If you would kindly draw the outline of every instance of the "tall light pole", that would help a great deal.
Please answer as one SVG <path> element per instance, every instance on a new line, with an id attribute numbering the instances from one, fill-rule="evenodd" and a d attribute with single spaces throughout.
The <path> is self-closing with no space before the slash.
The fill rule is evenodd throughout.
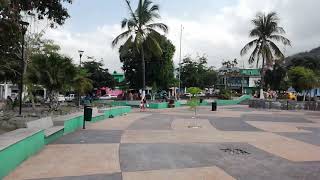
<path id="1" fill-rule="evenodd" d="M 180 39 L 180 46 L 179 61 L 179 100 L 181 96 L 181 68 L 182 54 L 182 40 L 183 30 L 184 28 L 181 24 Z"/>
<path id="2" fill-rule="evenodd" d="M 81 60 L 84 53 L 84 51 L 82 50 L 78 50 L 79 55 L 80 59 L 79 67 L 81 68 L 81 64 L 82 64 Z M 81 96 L 79 92 L 78 93 L 78 105 L 80 109 L 81 103 Z M 85 120 L 83 126 L 85 129 Z"/>
<path id="3" fill-rule="evenodd" d="M 22 113 L 22 102 L 23 86 L 24 75 L 25 63 L 25 35 L 27 31 L 27 29 L 29 25 L 29 23 L 24 21 L 20 21 L 22 37 L 22 47 L 21 62 L 22 60 L 21 67 L 21 74 L 20 85 L 19 90 L 20 88 L 19 95 L 19 115 L 23 114 Z"/>
<path id="4" fill-rule="evenodd" d="M 78 50 L 79 55 L 80 59 L 80 63 L 79 66 L 81 67 L 82 62 L 81 61 L 82 57 L 84 53 L 84 51 L 82 50 Z"/>

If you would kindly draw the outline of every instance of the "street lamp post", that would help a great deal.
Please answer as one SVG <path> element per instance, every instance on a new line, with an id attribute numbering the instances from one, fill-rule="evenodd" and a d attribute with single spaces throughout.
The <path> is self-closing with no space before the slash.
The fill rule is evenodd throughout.
<path id="1" fill-rule="evenodd" d="M 181 25 L 180 38 L 180 47 L 179 62 L 179 100 L 181 96 L 181 68 L 182 54 L 182 36 L 184 27 Z"/>
<path id="2" fill-rule="evenodd" d="M 20 85 L 19 90 L 20 88 L 19 95 L 19 115 L 23 114 L 22 113 L 22 102 L 23 86 L 24 73 L 25 65 L 25 36 L 27 29 L 29 25 L 29 23 L 28 22 L 20 21 L 22 36 L 22 47 L 21 62 L 22 60 L 21 68 L 21 72 Z"/>
<path id="3" fill-rule="evenodd" d="M 80 59 L 80 63 L 79 65 L 81 68 L 81 60 L 84 53 L 84 51 L 82 50 L 78 50 L 79 55 Z"/>
<path id="4" fill-rule="evenodd" d="M 80 63 L 79 66 L 81 69 L 81 64 L 82 64 L 81 60 L 84 53 L 84 51 L 82 50 L 78 50 L 79 55 L 80 59 Z M 80 109 L 81 103 L 81 96 L 79 92 L 78 93 L 78 105 Z"/>

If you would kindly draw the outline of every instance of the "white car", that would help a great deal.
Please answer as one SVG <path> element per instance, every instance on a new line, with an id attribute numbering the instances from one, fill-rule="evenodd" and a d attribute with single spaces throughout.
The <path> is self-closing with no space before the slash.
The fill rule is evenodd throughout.
<path id="1" fill-rule="evenodd" d="M 59 102 L 65 102 L 66 100 L 64 95 L 58 95 L 58 99 L 57 97 L 58 101 Z"/>
<path id="2" fill-rule="evenodd" d="M 98 99 L 103 100 L 109 100 L 113 98 L 111 95 L 105 95 L 103 96 L 102 96 Z"/>
<path id="3" fill-rule="evenodd" d="M 73 101 L 75 98 L 75 94 L 69 94 L 69 95 L 65 97 L 65 100 L 69 102 Z"/>
<path id="4" fill-rule="evenodd" d="M 201 92 L 202 93 L 200 93 L 195 96 L 202 97 L 207 96 L 205 94 Z"/>

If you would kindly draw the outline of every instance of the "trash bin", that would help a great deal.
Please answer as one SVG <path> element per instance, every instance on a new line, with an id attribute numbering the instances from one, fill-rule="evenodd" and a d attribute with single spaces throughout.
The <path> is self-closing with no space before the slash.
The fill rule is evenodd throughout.
<path id="1" fill-rule="evenodd" d="M 212 102 L 212 111 L 217 111 L 217 102 L 213 101 L 215 102 Z"/>
<path id="2" fill-rule="evenodd" d="M 203 99 L 200 99 L 200 104 L 204 103 L 203 102 Z"/>
<path id="3" fill-rule="evenodd" d="M 90 106 L 85 106 L 84 109 L 84 121 L 91 121 L 92 119 L 92 107 Z"/>

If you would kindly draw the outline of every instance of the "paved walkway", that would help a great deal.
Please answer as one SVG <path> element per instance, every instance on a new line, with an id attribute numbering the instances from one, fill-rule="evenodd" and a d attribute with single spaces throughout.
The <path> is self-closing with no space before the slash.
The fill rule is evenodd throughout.
<path id="1" fill-rule="evenodd" d="M 47 146 L 39 153 L 25 162 L 5 179 L 19 179 L 92 180 L 191 180 L 262 180 L 289 180 L 293 179 L 302 180 L 315 180 L 320 179 L 320 114 L 309 112 L 263 111 L 250 109 L 245 106 L 229 106 L 231 107 L 220 108 L 218 112 L 212 112 L 206 107 L 202 106 L 196 119 L 192 119 L 193 112 L 186 108 L 159 110 L 154 110 L 143 113 L 135 112 L 128 115 L 88 125 L 87 130 L 80 130 L 72 134 L 65 136 L 54 143 Z M 191 128 L 199 125 L 201 128 Z"/>

